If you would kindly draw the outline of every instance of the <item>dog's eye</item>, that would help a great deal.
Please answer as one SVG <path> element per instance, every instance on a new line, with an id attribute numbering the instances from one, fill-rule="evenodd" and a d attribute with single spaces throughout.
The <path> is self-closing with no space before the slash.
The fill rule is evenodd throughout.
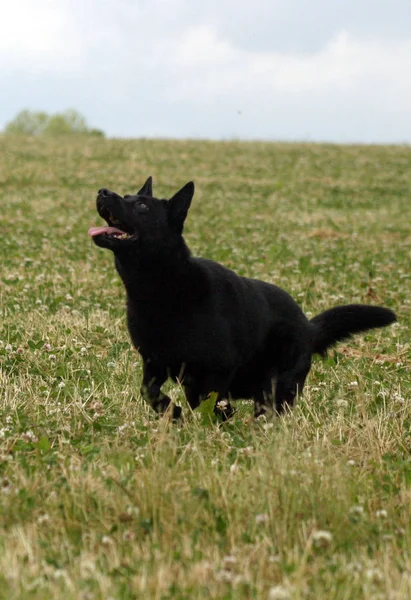
<path id="1" fill-rule="evenodd" d="M 138 203 L 137 205 L 138 209 L 139 210 L 143 212 L 148 212 L 149 209 L 148 208 L 146 204 L 142 203 Z"/>

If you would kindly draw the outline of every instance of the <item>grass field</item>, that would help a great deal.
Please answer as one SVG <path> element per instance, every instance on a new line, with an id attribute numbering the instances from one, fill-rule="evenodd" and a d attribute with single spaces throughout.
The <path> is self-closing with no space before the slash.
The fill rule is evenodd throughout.
<path id="1" fill-rule="evenodd" d="M 370 147 L 204 142 L 16 139 L 0 136 L 1 224 L 0 451 L 0 598 L 15 599 L 108 599 L 341 600 L 411 599 L 411 468 L 410 335 L 411 149 L 407 147 Z M 383 304 L 398 312 L 399 324 L 338 345 L 325 360 L 315 359 L 304 395 L 292 413 L 273 422 L 253 422 L 251 404 L 240 401 L 234 420 L 224 425 L 209 421 L 210 404 L 191 414 L 178 386 L 170 385 L 170 395 L 184 407 L 185 421 L 177 426 L 155 416 L 139 397 L 141 361 L 130 345 L 125 323 L 124 290 L 115 271 L 111 253 L 95 247 L 86 234 L 89 226 L 101 223 L 95 211 L 96 190 L 105 186 L 123 194 L 136 192 L 148 175 L 153 175 L 156 196 L 167 197 L 192 178 L 198 187 L 186 226 L 186 238 L 194 254 L 215 259 L 243 274 L 274 282 L 291 293 L 310 316 L 336 304 L 355 302 Z"/>

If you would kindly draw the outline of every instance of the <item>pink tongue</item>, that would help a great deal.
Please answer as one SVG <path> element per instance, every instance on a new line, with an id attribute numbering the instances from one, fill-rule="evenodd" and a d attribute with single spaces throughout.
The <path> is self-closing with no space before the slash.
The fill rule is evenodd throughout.
<path id="1" fill-rule="evenodd" d="M 93 237 L 97 236 L 104 233 L 109 234 L 124 234 L 124 232 L 119 229 L 115 227 L 108 226 L 104 226 L 102 227 L 93 227 L 88 230 L 88 234 Z"/>

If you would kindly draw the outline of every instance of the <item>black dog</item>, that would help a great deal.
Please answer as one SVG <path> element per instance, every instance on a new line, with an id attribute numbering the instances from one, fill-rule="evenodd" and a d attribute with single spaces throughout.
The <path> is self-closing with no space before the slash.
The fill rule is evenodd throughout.
<path id="1" fill-rule="evenodd" d="M 294 300 L 284 291 L 274 285 L 240 276 L 216 262 L 201 258 L 193 258 L 182 236 L 183 226 L 194 192 L 194 183 L 188 183 L 168 201 L 153 198 L 151 177 L 137 194 L 122 196 L 103 188 L 97 195 L 97 210 L 109 226 L 90 228 L 89 233 L 97 245 L 112 250 L 115 255 L 115 264 L 127 290 L 127 309 L 128 327 L 133 343 L 143 358 L 143 379 L 141 391 L 156 412 L 165 412 L 171 399 L 160 390 L 167 377 L 182 381 L 188 402 L 193 409 L 211 392 L 217 392 L 225 407 L 224 417 L 232 414 L 229 398 L 254 398 L 256 417 L 273 408 L 280 414 L 287 405 L 291 406 L 297 393 L 301 393 L 315 353 L 324 355 L 329 347 L 353 334 L 393 323 L 396 319 L 395 313 L 386 308 L 354 304 L 332 308 L 308 320 Z M 181 409 L 173 405 L 173 417 L 179 417 Z"/>

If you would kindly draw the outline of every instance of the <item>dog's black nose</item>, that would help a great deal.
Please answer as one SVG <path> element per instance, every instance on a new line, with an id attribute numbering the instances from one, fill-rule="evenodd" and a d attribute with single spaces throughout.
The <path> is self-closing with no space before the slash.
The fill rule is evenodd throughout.
<path id="1" fill-rule="evenodd" d="M 106 188 L 103 188 L 98 191 L 98 196 L 104 197 L 112 195 L 112 192 Z"/>

